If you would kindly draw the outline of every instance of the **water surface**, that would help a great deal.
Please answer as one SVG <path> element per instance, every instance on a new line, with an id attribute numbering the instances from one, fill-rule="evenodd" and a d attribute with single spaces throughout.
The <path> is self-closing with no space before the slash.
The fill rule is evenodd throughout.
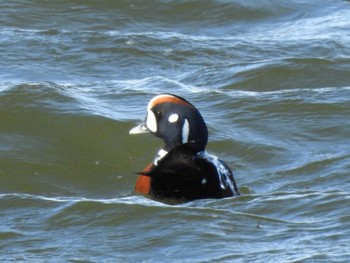
<path id="1" fill-rule="evenodd" d="M 0 199 L 0 261 L 8 262 L 347 262 L 349 258 L 350 149 L 350 6 L 348 1 L 227 1 L 221 0 L 187 1 L 0 1 Z M 188 98 L 202 113 L 210 130 L 208 151 L 219 156 L 232 167 L 242 196 L 218 200 L 200 200 L 178 205 L 162 204 L 137 195 L 133 191 L 138 172 L 150 162 L 163 143 L 153 136 L 128 136 L 129 129 L 144 118 L 147 104 L 152 97 L 164 91 Z"/>

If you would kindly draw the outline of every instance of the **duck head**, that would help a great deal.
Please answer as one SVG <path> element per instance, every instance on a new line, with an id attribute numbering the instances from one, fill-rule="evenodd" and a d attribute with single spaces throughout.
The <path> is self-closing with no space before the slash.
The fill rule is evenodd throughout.
<path id="1" fill-rule="evenodd" d="M 148 104 L 147 109 L 147 115 L 144 122 L 130 130 L 129 134 L 151 133 L 160 138 L 162 138 L 165 143 L 163 150 L 167 153 L 174 148 L 182 144 L 191 143 L 191 148 L 196 152 L 204 151 L 208 140 L 208 130 L 203 118 L 198 110 L 190 103 L 186 100 L 178 96 L 169 94 L 156 95 Z"/>

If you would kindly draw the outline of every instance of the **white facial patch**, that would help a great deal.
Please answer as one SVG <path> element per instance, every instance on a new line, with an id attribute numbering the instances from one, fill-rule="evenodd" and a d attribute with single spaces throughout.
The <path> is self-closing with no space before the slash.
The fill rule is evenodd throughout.
<path id="1" fill-rule="evenodd" d="M 153 132 L 155 133 L 157 130 L 157 121 L 155 116 L 152 110 L 149 109 L 148 111 L 146 123 L 148 129 Z"/>
<path id="2" fill-rule="evenodd" d="M 179 115 L 177 114 L 171 114 L 168 119 L 168 120 L 170 123 L 174 123 L 178 121 L 179 117 Z"/>
<path id="3" fill-rule="evenodd" d="M 187 143 L 188 141 L 188 139 L 190 131 L 190 127 L 187 119 L 185 119 L 182 129 L 182 143 Z"/>

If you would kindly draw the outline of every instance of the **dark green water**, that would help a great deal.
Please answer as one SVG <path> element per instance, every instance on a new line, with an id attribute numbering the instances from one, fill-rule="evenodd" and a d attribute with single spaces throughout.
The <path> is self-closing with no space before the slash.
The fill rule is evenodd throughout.
<path id="1" fill-rule="evenodd" d="M 0 262 L 348 262 L 350 253 L 350 3 L 346 1 L 189 1 L 0 1 Z M 152 97 L 163 92 L 174 93 L 184 97 L 196 105 L 206 119 L 210 134 L 207 150 L 219 156 L 232 167 L 242 196 L 219 200 L 201 200 L 174 206 L 159 203 L 134 194 L 133 189 L 139 171 L 152 160 L 163 143 L 150 135 L 130 136 L 128 130 L 145 117 L 147 103 Z"/>

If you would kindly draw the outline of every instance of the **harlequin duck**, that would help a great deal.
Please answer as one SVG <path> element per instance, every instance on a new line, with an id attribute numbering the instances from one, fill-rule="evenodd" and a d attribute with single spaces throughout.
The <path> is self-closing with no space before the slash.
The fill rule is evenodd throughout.
<path id="1" fill-rule="evenodd" d="M 158 153 L 154 161 L 150 164 L 140 173 L 136 183 L 135 190 L 137 193 L 149 195 L 154 198 L 187 201 L 198 199 L 231 197 L 239 194 L 231 169 L 222 161 L 215 156 L 208 154 L 205 150 L 208 139 L 208 130 L 203 118 L 198 110 L 188 101 L 178 96 L 170 94 L 163 94 L 154 97 L 149 103 L 147 107 L 147 115 L 144 123 L 137 126 L 130 130 L 129 134 L 150 133 L 163 139 L 165 146 Z"/>

